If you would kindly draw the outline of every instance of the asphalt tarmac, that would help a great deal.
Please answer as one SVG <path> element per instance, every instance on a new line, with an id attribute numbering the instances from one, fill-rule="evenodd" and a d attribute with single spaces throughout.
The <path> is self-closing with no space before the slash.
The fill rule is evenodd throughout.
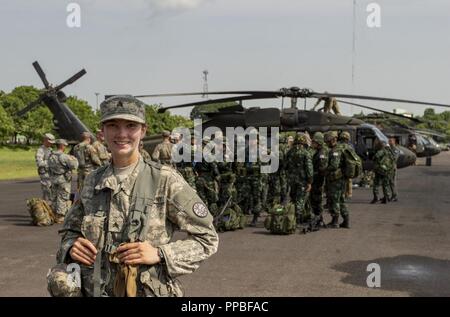
<path id="1" fill-rule="evenodd" d="M 293 296 L 450 296 L 450 152 L 445 152 L 433 158 L 433 166 L 427 167 L 424 159 L 418 159 L 418 165 L 400 170 L 398 177 L 399 201 L 385 205 L 368 203 L 372 199 L 371 189 L 354 189 L 350 207 L 352 229 L 325 229 L 304 235 L 298 233 L 286 236 L 271 235 L 263 227 L 262 218 L 257 227 L 232 232 L 220 233 L 219 252 L 205 262 L 195 273 L 181 278 L 187 296 L 222 296 L 226 297 Z M 0 296 L 48 296 L 46 289 L 46 273 L 54 263 L 59 240 L 57 232 L 62 226 L 40 227 L 31 226 L 25 199 L 40 196 L 39 180 L 0 181 Z M 379 287 L 369 287 L 366 280 L 377 281 L 372 270 L 368 271 L 370 263 L 380 268 Z"/>

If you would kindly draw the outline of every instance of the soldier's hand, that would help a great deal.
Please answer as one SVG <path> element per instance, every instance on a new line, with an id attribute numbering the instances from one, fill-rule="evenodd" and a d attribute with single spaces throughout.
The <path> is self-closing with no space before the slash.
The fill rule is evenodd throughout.
<path id="1" fill-rule="evenodd" d="M 305 191 L 306 192 L 310 192 L 312 187 L 312 185 L 311 184 L 307 184 Z"/>
<path id="2" fill-rule="evenodd" d="M 97 251 L 94 245 L 88 240 L 84 238 L 80 237 L 75 241 L 75 242 L 70 250 L 69 254 L 73 260 L 80 262 L 83 264 L 88 265 L 90 266 L 94 264 L 97 252 Z"/>
<path id="3" fill-rule="evenodd" d="M 158 255 L 158 249 L 154 247 L 147 241 L 143 242 L 127 243 L 122 245 L 117 248 L 118 256 L 120 262 L 129 265 L 143 264 L 150 265 L 155 264 L 160 262 L 160 259 Z"/>

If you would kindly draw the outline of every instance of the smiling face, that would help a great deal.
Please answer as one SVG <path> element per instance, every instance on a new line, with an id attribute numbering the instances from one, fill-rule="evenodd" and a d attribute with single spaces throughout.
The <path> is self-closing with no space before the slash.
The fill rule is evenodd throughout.
<path id="1" fill-rule="evenodd" d="M 146 126 L 136 122 L 120 119 L 113 119 L 103 123 L 102 130 L 105 140 L 111 152 L 114 166 L 118 167 L 122 167 L 130 165 L 136 162 L 139 157 L 139 141 L 145 136 Z"/>

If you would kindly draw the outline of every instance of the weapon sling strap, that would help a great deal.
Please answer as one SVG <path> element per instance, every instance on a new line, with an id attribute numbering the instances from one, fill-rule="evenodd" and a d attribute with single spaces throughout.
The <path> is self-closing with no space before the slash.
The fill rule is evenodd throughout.
<path id="1" fill-rule="evenodd" d="M 148 228 L 148 214 L 155 197 L 157 188 L 159 187 L 160 175 L 160 165 L 153 162 L 144 161 L 143 166 L 139 171 L 132 191 L 131 202 L 131 206 L 134 201 L 134 207 L 128 215 L 127 223 L 122 234 L 122 241 L 130 242 L 141 241 L 145 240 L 146 232 Z M 98 297 L 102 295 L 101 284 L 101 276 L 102 252 L 111 253 L 118 247 L 112 244 L 112 238 L 109 229 L 109 208 L 111 192 L 105 189 L 102 194 L 97 195 L 94 204 L 98 206 L 98 211 L 105 211 L 106 216 L 104 233 L 106 236 L 104 248 L 97 254 L 94 266 L 94 273 L 93 277 L 94 285 L 93 297 Z M 102 173 L 107 167 L 104 167 L 97 170 L 96 179 L 96 184 L 100 180 Z"/>

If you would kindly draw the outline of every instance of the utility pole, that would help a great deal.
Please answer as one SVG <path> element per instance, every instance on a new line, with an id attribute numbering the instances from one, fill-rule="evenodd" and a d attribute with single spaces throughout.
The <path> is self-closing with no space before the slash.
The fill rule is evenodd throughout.
<path id="1" fill-rule="evenodd" d="M 357 7 L 356 0 L 353 0 L 353 30 L 352 49 L 352 93 L 354 93 L 355 69 L 356 49 L 356 11 Z M 353 106 L 351 106 L 351 115 L 353 115 Z"/>
<path id="2" fill-rule="evenodd" d="M 96 109 L 94 110 L 98 110 L 99 106 L 98 101 L 98 97 L 100 93 L 97 92 L 95 93 L 96 97 Z"/>
<path id="3" fill-rule="evenodd" d="M 208 74 L 209 74 L 208 70 L 204 70 L 203 73 L 203 93 L 202 97 L 206 99 L 208 99 Z"/>

